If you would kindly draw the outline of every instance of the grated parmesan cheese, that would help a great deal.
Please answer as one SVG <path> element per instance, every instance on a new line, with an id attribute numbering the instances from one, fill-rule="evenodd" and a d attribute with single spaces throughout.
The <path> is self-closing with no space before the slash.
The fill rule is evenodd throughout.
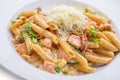
<path id="1" fill-rule="evenodd" d="M 70 6 L 61 5 L 54 7 L 51 11 L 49 16 L 48 17 L 48 22 L 54 22 L 59 25 L 60 25 L 61 28 L 63 28 L 68 31 L 72 31 L 74 28 L 74 30 L 81 31 L 86 28 L 88 23 L 87 18 L 84 14 L 83 16 L 83 13 L 79 10 L 75 8 Z"/>
<path id="2" fill-rule="evenodd" d="M 87 17 L 84 15 L 83 14 L 81 11 L 74 7 L 64 5 L 60 5 L 55 7 L 50 11 L 50 13 L 48 17 L 48 22 L 54 22 L 55 23 L 60 27 L 58 28 L 68 32 L 70 31 L 71 32 L 76 32 L 77 31 L 83 33 L 83 31 L 87 26 L 88 24 Z M 64 33 L 60 31 L 62 30 L 58 30 L 58 32 L 61 33 L 59 34 Z M 66 33 L 65 31 L 64 35 Z"/>

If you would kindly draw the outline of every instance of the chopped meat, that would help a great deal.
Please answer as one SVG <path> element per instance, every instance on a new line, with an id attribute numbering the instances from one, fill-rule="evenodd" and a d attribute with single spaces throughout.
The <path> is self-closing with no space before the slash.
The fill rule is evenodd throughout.
<path id="1" fill-rule="evenodd" d="M 65 54 L 65 52 L 60 46 L 58 50 L 59 53 L 57 54 L 58 58 L 67 60 L 67 62 L 70 58 L 67 54 L 66 52 Z"/>
<path id="2" fill-rule="evenodd" d="M 52 43 L 51 39 L 47 38 L 44 38 L 43 43 L 44 46 L 48 48 L 51 48 L 52 44 Z"/>
<path id="3" fill-rule="evenodd" d="M 86 49 L 87 47 L 87 41 L 88 43 L 87 38 L 86 36 L 80 36 L 81 40 L 81 49 L 82 51 Z"/>
<path id="4" fill-rule="evenodd" d="M 36 36 L 36 37 L 39 42 L 41 39 L 43 39 L 43 37 L 39 35 Z"/>
<path id="5" fill-rule="evenodd" d="M 114 32 L 114 31 L 111 26 L 110 24 L 100 24 L 98 27 L 99 30 L 102 31 L 108 30 L 109 31 Z"/>
<path id="6" fill-rule="evenodd" d="M 42 11 L 41 7 L 37 7 L 36 10 L 38 11 Z"/>
<path id="7" fill-rule="evenodd" d="M 52 73 L 56 73 L 55 70 L 55 66 L 57 66 L 53 63 L 49 61 L 44 61 L 43 69 L 47 71 Z"/>
<path id="8" fill-rule="evenodd" d="M 12 38 L 12 42 L 15 44 L 21 43 L 20 42 L 20 38 L 21 37 L 17 36 L 13 39 Z"/>
<path id="9" fill-rule="evenodd" d="M 23 54 L 27 54 L 28 53 L 27 48 L 25 42 L 24 43 L 18 44 L 16 49 L 18 53 Z"/>
<path id="10" fill-rule="evenodd" d="M 78 49 L 79 47 L 80 49 L 81 43 L 80 37 L 75 35 L 71 35 L 68 40 L 69 43 Z"/>

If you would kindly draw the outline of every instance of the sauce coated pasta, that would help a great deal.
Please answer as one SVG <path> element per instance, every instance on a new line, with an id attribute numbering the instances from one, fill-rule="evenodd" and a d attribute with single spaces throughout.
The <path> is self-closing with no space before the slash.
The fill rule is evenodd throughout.
<path id="1" fill-rule="evenodd" d="M 105 65 L 112 61 L 114 57 L 116 52 L 120 51 L 120 41 L 116 35 L 115 31 L 112 28 L 111 24 L 111 20 L 105 16 L 101 13 L 97 12 L 94 10 L 90 8 L 84 8 L 80 9 L 76 7 L 63 5 L 58 5 L 60 6 L 53 7 L 50 11 L 49 13 L 45 13 L 40 9 L 42 8 L 28 11 L 27 10 L 20 13 L 17 19 L 11 21 L 10 30 L 13 35 L 12 43 L 13 42 L 14 43 L 16 50 L 21 57 L 31 64 L 39 69 L 40 69 L 56 74 L 58 73 L 62 75 L 77 75 L 85 73 L 90 73 L 95 72 L 96 68 L 96 65 Z"/>

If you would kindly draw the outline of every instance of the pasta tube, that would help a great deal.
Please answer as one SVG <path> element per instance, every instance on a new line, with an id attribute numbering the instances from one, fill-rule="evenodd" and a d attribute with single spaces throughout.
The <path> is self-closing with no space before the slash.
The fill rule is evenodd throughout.
<path id="1" fill-rule="evenodd" d="M 60 39 L 60 42 L 59 42 L 61 46 L 68 55 L 76 61 L 79 62 L 79 63 L 85 70 L 88 66 L 88 63 L 86 59 L 81 55 L 75 52 L 71 49 L 69 45 L 66 41 L 61 41 Z M 87 71 L 87 70 L 86 69 L 86 71 Z"/>
<path id="2" fill-rule="evenodd" d="M 49 56 L 48 56 L 47 52 L 45 52 L 43 48 L 42 48 L 38 45 L 37 44 L 33 44 L 31 40 L 30 39 L 29 37 L 28 40 L 29 38 L 29 43 L 32 45 L 30 46 L 36 53 L 37 54 L 44 60 L 48 60 L 54 62 L 54 60 Z"/>
<path id="3" fill-rule="evenodd" d="M 56 44 L 58 44 L 58 40 L 57 36 L 48 31 L 41 28 L 35 24 L 31 23 L 32 27 L 32 28 L 34 31 L 42 36 L 49 38 Z"/>
<path id="4" fill-rule="evenodd" d="M 108 41 L 110 41 L 103 33 L 99 31 L 100 32 L 96 32 L 97 36 L 97 37 L 102 38 Z"/>
<path id="5" fill-rule="evenodd" d="M 100 64 L 105 65 L 103 64 L 107 64 L 113 59 L 111 58 L 102 57 L 94 55 L 87 53 L 86 54 L 86 59 L 91 62 Z"/>
<path id="6" fill-rule="evenodd" d="M 20 26 L 22 26 L 23 25 L 25 21 L 22 19 L 20 19 L 15 22 L 15 23 L 10 26 L 10 31 L 16 36 L 20 34 L 20 30 L 19 32 Z"/>
<path id="7" fill-rule="evenodd" d="M 37 10 L 30 10 L 26 11 L 22 11 L 19 16 L 23 16 L 27 18 L 36 14 L 37 14 Z"/>
<path id="8" fill-rule="evenodd" d="M 59 67 L 61 68 L 65 66 L 67 63 L 68 62 L 64 59 L 59 59 L 57 60 L 56 60 L 55 64 Z"/>
<path id="9" fill-rule="evenodd" d="M 42 17 L 43 16 L 37 15 L 35 15 L 34 18 L 34 22 L 38 25 L 44 29 L 48 28 L 49 26 L 46 22 Z"/>
<path id="10" fill-rule="evenodd" d="M 58 27 L 55 23 L 49 22 L 48 24 L 50 29 L 53 30 L 57 30 L 58 28 Z"/>
<path id="11" fill-rule="evenodd" d="M 106 40 L 102 38 L 100 38 L 101 41 L 99 43 L 100 46 L 106 49 L 114 52 L 118 51 L 118 49 L 112 44 Z"/>
<path id="12" fill-rule="evenodd" d="M 94 52 L 107 56 L 113 58 L 114 57 L 114 53 L 111 51 L 110 51 L 100 48 L 96 49 L 94 49 Z"/>
<path id="13" fill-rule="evenodd" d="M 88 13 L 84 13 L 87 17 L 96 22 L 99 24 L 104 23 L 104 20 L 100 17 L 93 15 L 95 14 Z"/>
<path id="14" fill-rule="evenodd" d="M 120 51 L 120 41 L 119 40 L 114 33 L 105 31 L 106 32 L 102 32 L 110 39 L 111 43 L 113 43 Z"/>
<path id="15" fill-rule="evenodd" d="M 77 69 L 86 73 L 90 73 L 95 71 L 96 69 L 95 68 L 87 67 L 83 67 L 79 64 L 74 65 L 72 66 L 75 67 Z"/>
<path id="16" fill-rule="evenodd" d="M 71 48 L 69 44 L 65 41 L 59 40 L 59 43 L 62 48 L 70 57 L 71 58 L 75 57 L 75 53 Z"/>

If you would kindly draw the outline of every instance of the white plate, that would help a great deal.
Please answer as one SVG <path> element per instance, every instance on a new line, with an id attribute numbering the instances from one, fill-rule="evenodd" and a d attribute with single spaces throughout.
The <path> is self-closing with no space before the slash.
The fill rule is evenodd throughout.
<path id="1" fill-rule="evenodd" d="M 12 43 L 11 42 L 12 36 L 9 31 L 9 26 L 4 26 L 0 26 L 2 31 L 1 32 L 3 33 L 0 33 L 0 44 L 1 48 L 0 49 L 0 61 L 1 65 L 2 65 L 9 70 L 14 73 L 25 79 L 30 80 L 114 80 L 112 79 L 117 80 L 119 79 L 120 71 L 119 72 L 120 65 L 119 63 L 120 59 L 120 55 L 117 55 L 113 61 L 109 64 L 105 66 L 98 69 L 97 70 L 95 73 L 88 74 L 76 76 L 63 76 L 51 74 L 47 72 L 40 70 L 32 66 L 28 63 L 26 62 L 17 55 Z M 48 11 L 54 6 L 59 4 L 74 5 L 81 5 L 85 7 L 90 6 L 88 5 L 75 0 L 40 0 L 35 2 L 34 2 L 25 6 L 21 9 L 15 14 L 13 15 L 14 17 L 12 19 L 16 18 L 20 11 L 28 9 L 35 9 L 36 7 L 41 6 L 43 10 L 44 11 Z M 4 18 L 4 22 L 0 23 L 3 24 L 7 24 L 9 25 L 9 23 L 7 23 L 9 19 L 5 18 L 2 16 Z M 112 23 L 114 27 L 117 31 L 118 33 L 118 29 L 116 29 L 115 25 Z M 98 9 L 93 8 L 96 10 Z"/>

